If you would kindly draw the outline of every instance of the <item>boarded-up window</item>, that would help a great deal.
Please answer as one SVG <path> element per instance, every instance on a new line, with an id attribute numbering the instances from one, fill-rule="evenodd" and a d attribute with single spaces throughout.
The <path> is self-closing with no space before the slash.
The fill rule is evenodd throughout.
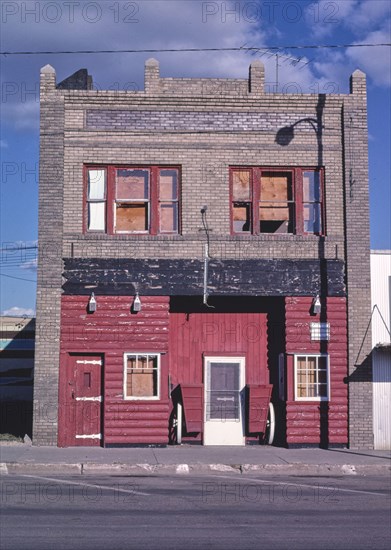
<path id="1" fill-rule="evenodd" d="M 106 169 L 88 169 L 88 175 L 87 204 L 88 211 L 87 226 L 89 231 L 106 231 Z"/>
<path id="2" fill-rule="evenodd" d="M 159 374 L 160 354 L 125 354 L 125 369 L 124 392 L 124 397 L 130 399 L 151 399 L 159 397 Z"/>
<path id="3" fill-rule="evenodd" d="M 261 177 L 259 209 L 260 233 L 289 233 L 293 232 L 293 214 L 292 177 L 291 173 L 268 172 L 264 172 Z"/>
<path id="4" fill-rule="evenodd" d="M 86 208 L 85 225 L 87 231 L 98 231 L 113 234 L 146 234 L 155 235 L 163 233 L 176 234 L 180 231 L 180 171 L 179 167 L 148 166 L 144 167 L 108 165 L 102 168 L 86 167 Z"/>
<path id="5" fill-rule="evenodd" d="M 231 167 L 230 172 L 231 210 L 231 229 L 234 234 L 240 234 L 247 233 L 257 235 L 266 233 L 279 234 L 299 234 L 308 233 L 320 235 L 324 235 L 323 168 L 309 169 L 298 167 L 258 167 Z"/>
<path id="6" fill-rule="evenodd" d="M 328 400 L 329 396 L 328 373 L 329 375 L 328 359 L 328 355 L 295 355 L 295 396 L 296 400 Z"/>
<path id="7" fill-rule="evenodd" d="M 115 228 L 116 232 L 149 232 L 150 208 L 150 177 L 149 170 L 145 169 L 118 169 L 116 172 L 116 179 L 115 186 L 116 190 L 115 205 Z"/>

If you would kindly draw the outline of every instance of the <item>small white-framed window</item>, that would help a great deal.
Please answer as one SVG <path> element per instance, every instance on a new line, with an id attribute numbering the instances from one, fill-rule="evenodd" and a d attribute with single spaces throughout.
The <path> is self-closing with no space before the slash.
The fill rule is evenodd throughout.
<path id="1" fill-rule="evenodd" d="M 160 397 L 160 359 L 161 355 L 158 353 L 124 353 L 124 399 L 129 400 L 158 400 Z"/>
<path id="2" fill-rule="evenodd" d="M 295 354 L 294 359 L 295 397 L 295 401 L 326 401 L 330 399 L 329 364 L 329 356 L 326 354 Z"/>

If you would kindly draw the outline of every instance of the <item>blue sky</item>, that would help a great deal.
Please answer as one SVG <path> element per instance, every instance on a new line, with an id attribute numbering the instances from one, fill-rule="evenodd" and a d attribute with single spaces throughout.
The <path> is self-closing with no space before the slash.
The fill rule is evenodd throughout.
<path id="1" fill-rule="evenodd" d="M 389 47 L 293 49 L 288 46 L 322 45 L 327 44 L 390 43 L 391 8 L 389 0 L 363 0 L 225 1 L 114 1 L 54 0 L 48 1 L 1 1 L 1 51 L 40 51 L 122 49 L 208 48 L 287 46 L 279 50 L 278 91 L 309 93 L 348 92 L 350 74 L 358 67 L 368 76 L 369 157 L 371 224 L 371 247 L 377 249 L 391 248 L 390 207 L 390 113 L 391 53 Z M 39 69 L 48 63 L 56 69 L 58 83 L 80 68 L 88 68 L 97 89 L 143 89 L 144 62 L 151 54 L 131 54 L 1 55 L 1 130 L 0 143 L 1 165 L 1 275 L 0 313 L 5 314 L 32 314 L 35 310 L 36 270 L 35 263 L 38 222 Z M 276 56 L 261 50 L 253 55 L 243 52 L 154 53 L 160 64 L 162 76 L 185 77 L 247 77 L 249 64 L 258 56 L 264 61 L 269 90 L 276 89 Z"/>

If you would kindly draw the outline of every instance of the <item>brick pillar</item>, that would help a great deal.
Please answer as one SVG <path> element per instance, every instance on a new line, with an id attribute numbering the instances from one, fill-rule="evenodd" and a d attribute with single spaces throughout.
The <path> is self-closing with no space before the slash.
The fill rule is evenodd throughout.
<path id="1" fill-rule="evenodd" d="M 64 99 L 62 93 L 56 90 L 56 76 L 54 68 L 47 64 L 41 71 L 40 104 L 40 170 L 39 193 L 39 228 L 37 294 L 36 342 L 35 355 L 34 392 L 33 443 L 37 445 L 57 445 L 58 386 L 59 358 L 60 309 L 62 261 L 62 252 L 63 188 L 64 184 L 63 167 L 64 125 Z"/>
<path id="2" fill-rule="evenodd" d="M 252 95 L 257 96 L 261 96 L 264 92 L 264 83 L 265 73 L 264 64 L 260 60 L 256 60 L 250 65 L 249 72 L 249 91 Z"/>
<path id="3" fill-rule="evenodd" d="M 149 94 L 154 94 L 158 93 L 159 89 L 160 74 L 159 63 L 156 59 L 150 57 L 145 63 L 145 92 Z"/>
<path id="4" fill-rule="evenodd" d="M 368 174 L 368 139 L 366 93 L 366 78 L 363 72 L 357 70 L 351 75 L 350 86 L 350 96 L 344 101 L 343 116 L 344 150 L 346 249 L 346 265 L 348 305 L 349 367 L 349 440 L 351 448 L 373 449 L 372 395 L 371 331 L 367 330 L 371 315 L 370 258 L 369 205 Z"/>

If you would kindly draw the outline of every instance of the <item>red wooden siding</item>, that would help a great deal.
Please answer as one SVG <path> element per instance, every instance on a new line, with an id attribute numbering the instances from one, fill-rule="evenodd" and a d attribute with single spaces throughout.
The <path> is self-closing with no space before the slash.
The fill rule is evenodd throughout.
<path id="1" fill-rule="evenodd" d="M 104 444 L 168 443 L 169 406 L 168 387 L 168 354 L 169 297 L 141 297 L 142 310 L 136 314 L 130 312 L 133 296 L 125 297 L 101 296 L 97 295 L 97 312 L 88 315 L 86 309 L 89 296 L 62 296 L 61 336 L 60 403 L 62 399 L 61 388 L 66 384 L 65 367 L 67 355 L 71 352 L 94 352 L 104 354 L 103 393 L 103 430 Z M 124 352 L 161 352 L 160 400 L 123 400 Z M 59 445 L 64 426 L 59 424 Z"/>
<path id="2" fill-rule="evenodd" d="M 286 338 L 287 368 L 287 401 L 286 405 L 287 439 L 288 445 L 294 443 L 314 443 L 319 444 L 325 436 L 329 444 L 346 444 L 348 440 L 348 387 L 344 380 L 348 373 L 347 360 L 347 327 L 346 304 L 345 298 L 333 297 L 327 298 L 326 307 L 322 304 L 322 317 L 309 315 L 313 297 L 290 297 L 285 299 L 286 307 Z M 294 401 L 294 360 L 293 355 L 299 353 L 328 353 L 330 368 L 330 402 L 310 402 Z M 310 322 L 330 322 L 330 340 L 321 342 L 311 342 L 310 327 Z M 322 433 L 326 430 L 327 434 Z"/>
<path id="3" fill-rule="evenodd" d="M 181 384 L 180 386 L 182 397 L 184 420 L 187 432 L 202 432 L 203 428 L 203 403 L 204 405 L 203 392 L 204 389 L 202 384 Z"/>
<path id="4" fill-rule="evenodd" d="M 269 374 L 267 368 L 267 343 L 266 314 L 258 313 L 206 313 L 171 313 L 170 318 L 170 342 L 171 376 L 172 383 L 203 383 L 203 355 L 213 354 L 217 355 L 244 355 L 246 359 L 246 383 L 264 384 L 269 382 Z"/>

